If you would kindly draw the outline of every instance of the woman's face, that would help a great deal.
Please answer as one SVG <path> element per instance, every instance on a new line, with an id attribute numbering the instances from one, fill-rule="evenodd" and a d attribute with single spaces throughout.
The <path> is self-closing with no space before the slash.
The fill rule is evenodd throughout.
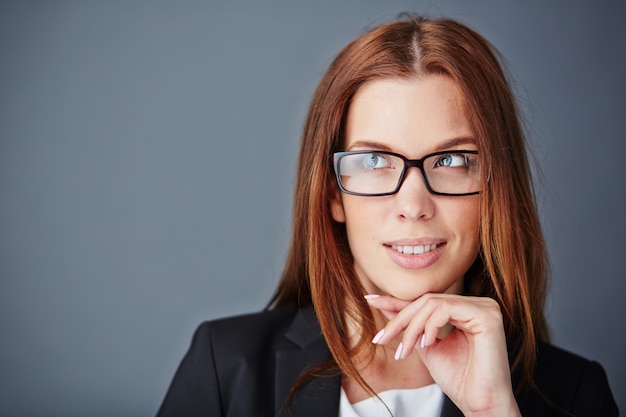
<path id="1" fill-rule="evenodd" d="M 387 294 L 406 300 L 413 300 L 426 293 L 461 293 L 463 289 L 463 276 L 478 255 L 479 200 L 477 195 L 465 196 L 440 196 L 429 193 L 419 168 L 410 168 L 398 193 L 390 196 L 370 197 L 349 195 L 337 191 L 331 204 L 334 221 L 345 223 L 356 272 L 367 293 Z M 410 159 L 419 159 L 429 153 L 444 150 L 477 150 L 476 142 L 463 106 L 461 93 L 450 78 L 436 74 L 407 80 L 384 79 L 368 82 L 359 89 L 351 102 L 347 116 L 344 142 L 344 150 L 375 150 L 396 152 Z M 425 252 L 416 255 L 409 252 Z"/>

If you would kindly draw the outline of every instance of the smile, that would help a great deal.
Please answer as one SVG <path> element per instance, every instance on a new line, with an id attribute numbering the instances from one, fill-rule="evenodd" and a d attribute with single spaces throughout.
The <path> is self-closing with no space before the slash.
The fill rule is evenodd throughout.
<path id="1" fill-rule="evenodd" d="M 407 245 L 392 245 L 391 248 L 396 251 L 405 254 L 414 255 L 418 255 L 426 253 L 431 251 L 437 248 L 438 244 L 433 244 L 429 245 L 417 245 L 413 246 Z"/>

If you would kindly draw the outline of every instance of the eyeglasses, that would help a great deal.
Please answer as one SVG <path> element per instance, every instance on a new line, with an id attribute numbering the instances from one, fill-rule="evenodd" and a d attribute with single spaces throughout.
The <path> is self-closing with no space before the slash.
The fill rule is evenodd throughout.
<path id="1" fill-rule="evenodd" d="M 412 167 L 419 168 L 423 176 L 426 187 L 430 193 L 437 195 L 458 196 L 472 195 L 480 192 L 482 188 L 480 159 L 477 151 L 458 150 L 444 151 L 429 154 L 420 159 L 410 160 L 400 154 L 382 151 L 360 150 L 361 151 L 338 152 L 334 153 L 334 169 L 340 189 L 345 193 L 360 196 L 383 196 L 392 195 L 398 192 L 406 176 L 407 170 Z"/>

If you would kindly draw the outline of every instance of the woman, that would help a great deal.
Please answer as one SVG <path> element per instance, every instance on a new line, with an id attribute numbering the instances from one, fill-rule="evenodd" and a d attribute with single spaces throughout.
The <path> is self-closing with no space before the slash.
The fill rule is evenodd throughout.
<path id="1" fill-rule="evenodd" d="M 511 92 L 492 47 L 476 32 L 452 20 L 407 18 L 374 28 L 345 47 L 330 66 L 315 92 L 304 128 L 296 188 L 292 243 L 282 279 L 266 312 L 211 322 L 200 326 L 159 411 L 159 416 L 367 416 L 371 415 L 418 416 L 619 415 L 602 366 L 548 345 L 548 333 L 543 311 L 548 270 L 546 254 L 535 203 L 523 136 Z"/>

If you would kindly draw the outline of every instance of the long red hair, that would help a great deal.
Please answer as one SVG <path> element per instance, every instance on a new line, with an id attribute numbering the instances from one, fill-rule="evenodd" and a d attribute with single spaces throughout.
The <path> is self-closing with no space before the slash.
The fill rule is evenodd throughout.
<path id="1" fill-rule="evenodd" d="M 373 355 L 376 348 L 370 341 L 376 330 L 373 314 L 363 298 L 364 291 L 355 273 L 344 225 L 333 221 L 330 210 L 330 198 L 337 188 L 330 161 L 332 153 L 341 148 L 342 134 L 349 102 L 361 85 L 371 80 L 385 78 L 408 78 L 430 74 L 440 74 L 450 77 L 462 91 L 468 116 L 476 138 L 484 169 L 483 190 L 480 195 L 480 254 L 465 276 L 466 294 L 494 297 L 501 306 L 513 371 L 519 376 L 518 389 L 530 383 L 536 359 L 536 341 L 549 338 L 543 311 L 549 268 L 537 210 L 524 137 L 512 92 L 500 65 L 497 52 L 483 37 L 465 25 L 452 20 L 409 17 L 376 27 L 351 42 L 336 57 L 324 75 L 313 96 L 304 127 L 299 158 L 293 210 L 293 224 L 291 244 L 282 278 L 270 303 L 271 307 L 313 305 L 332 356 L 332 362 L 322 366 L 323 370 L 338 370 L 372 392 L 357 371 L 355 359 L 363 354 Z M 347 336 L 346 314 L 360 324 L 360 342 L 350 347 Z"/>

